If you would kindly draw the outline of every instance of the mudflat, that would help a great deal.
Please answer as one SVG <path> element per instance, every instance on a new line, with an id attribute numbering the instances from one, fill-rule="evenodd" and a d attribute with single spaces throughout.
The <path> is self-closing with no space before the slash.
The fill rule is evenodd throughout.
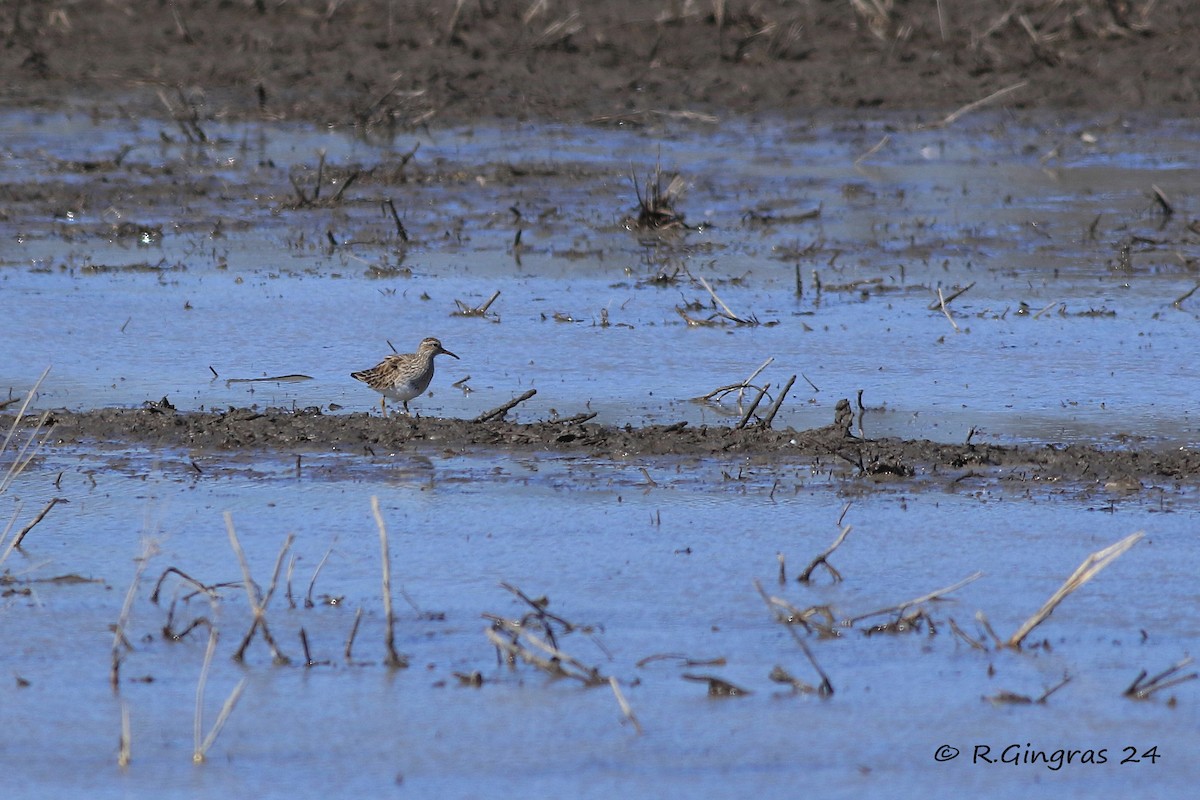
<path id="1" fill-rule="evenodd" d="M 293 119 L 370 128 L 460 124 L 492 119 L 635 122 L 659 115 L 710 116 L 807 113 L 822 109 L 916 110 L 935 118 L 1002 91 L 1013 108 L 1191 110 L 1200 97 L 1200 20 L 1189 0 L 1150 3 L 1121 0 L 986 0 L 972 3 L 728 2 L 561 2 L 516 4 L 493 2 L 204 2 L 192 0 L 165 4 L 24 2 L 1 6 L 0 103 L 21 107 L 53 106 L 70 99 L 101 114 L 134 115 L 173 113 L 180 117 Z"/>

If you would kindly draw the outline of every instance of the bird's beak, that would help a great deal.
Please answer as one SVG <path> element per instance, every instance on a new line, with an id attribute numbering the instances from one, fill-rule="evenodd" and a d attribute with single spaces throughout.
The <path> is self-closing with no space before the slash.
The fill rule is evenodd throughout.
<path id="1" fill-rule="evenodd" d="M 449 351 L 444 348 L 440 348 L 438 353 L 450 356 L 456 359 L 461 360 L 457 355 Z"/>

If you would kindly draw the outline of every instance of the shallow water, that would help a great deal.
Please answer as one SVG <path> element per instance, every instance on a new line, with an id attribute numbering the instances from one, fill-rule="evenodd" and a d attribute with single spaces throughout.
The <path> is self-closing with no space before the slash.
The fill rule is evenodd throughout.
<path id="1" fill-rule="evenodd" d="M 518 792 L 568 796 L 794 796 L 798 785 L 822 796 L 981 794 L 998 797 L 1181 795 L 1195 782 L 1196 681 L 1138 703 L 1120 696 L 1141 670 L 1158 673 L 1197 649 L 1195 494 L 1187 489 L 1122 494 L 1087 484 L 851 480 L 799 463 L 677 458 L 609 460 L 545 454 L 420 448 L 381 456 L 157 451 L 120 444 L 50 448 L 0 499 L 0 518 L 22 528 L 52 497 L 63 497 L 4 563 L 0 705 L 6 785 L 13 796 L 178 797 L 410 794 L 462 798 Z M 1195 284 L 1196 236 L 1187 230 L 1200 135 L 1192 124 L 1153 119 L 1061 120 L 979 115 L 948 130 L 913 130 L 906 120 L 727 123 L 711 128 L 633 130 L 545 127 L 428 132 L 387 145 L 285 125 L 212 126 L 209 145 L 185 145 L 162 123 L 6 112 L 0 120 L 0 184 L 16 199 L 0 221 L 0 385 L 20 394 L 51 364 L 37 407 L 132 405 L 166 396 L 180 408 L 281 404 L 365 411 L 378 401 L 347 374 L 435 334 L 463 360 L 440 359 L 432 395 L 413 402 L 424 415 L 473 416 L 532 386 L 540 393 L 513 413 L 523 420 L 595 409 L 604 423 L 725 422 L 737 409 L 689 402 L 775 358 L 760 378 L 775 384 L 802 373 L 779 419 L 798 428 L 830 423 L 836 401 L 864 389 L 866 434 L 1011 441 L 1091 441 L 1114 445 L 1120 433 L 1191 446 L 1195 438 L 1196 302 L 1171 303 Z M 241 587 L 222 588 L 219 606 L 176 599 L 177 623 L 210 616 L 222 634 L 203 703 L 205 730 L 241 677 L 247 688 L 203 766 L 191 764 L 194 703 L 206 632 L 168 643 L 160 631 L 183 584 L 171 577 L 159 606 L 148 600 L 154 583 L 171 565 L 208 584 L 241 580 L 221 514 L 230 511 L 256 581 L 265 587 L 285 535 L 296 533 L 291 608 L 282 582 L 267 616 L 290 666 L 274 666 L 260 639 L 240 666 L 228 659 L 252 619 Z M 594 630 L 562 637 L 563 650 L 619 680 L 645 732 L 625 721 L 611 691 L 498 665 L 481 615 L 526 612 L 500 582 L 551 598 L 550 611 Z M 865 621 L 835 640 L 804 637 L 836 690 L 830 699 L 795 693 L 767 677 L 776 664 L 813 685 L 819 678 L 752 584 L 802 607 L 830 604 L 839 618 L 893 606 L 979 571 L 985 576 L 929 607 L 937 632 L 864 635 Z M 948 618 L 984 642 L 976 611 L 1008 637 L 1089 554 L 1139 529 L 1147 537 L 1062 604 L 1020 651 L 972 648 L 950 631 Z M 689 181 L 680 207 L 696 230 L 670 237 L 634 236 L 620 223 L 634 208 L 629 165 L 645 176 L 657 158 Z M 379 496 L 390 534 L 398 646 L 412 661 L 407 671 L 383 666 L 379 536 L 369 506 Z M 289 170 L 307 187 L 322 149 L 336 179 L 364 170 L 338 206 L 295 210 Z M 1107 749 L 1105 764 L 972 764 L 975 745 L 1014 750 Z M 112 634 L 144 537 L 157 543 L 134 596 L 119 699 L 109 687 Z M 768 326 L 688 327 L 675 307 L 698 300 L 695 319 L 713 314 L 707 291 L 687 274 L 704 277 L 731 308 Z M 831 561 L 846 579 L 801 586 L 792 578 L 836 537 L 842 523 L 855 527 Z M 753 693 L 713 699 L 683 672 L 717 675 Z M 116 767 L 121 699 L 129 706 L 134 762 Z M 456 299 L 475 305 L 500 289 L 493 319 L 452 317 Z M 1002 690 L 1036 698 L 1067 676 L 1072 680 L 1041 705 L 993 704 Z M 378 201 L 393 197 L 412 240 L 404 247 Z M 930 299 L 975 281 L 950 307 L 959 333 Z M 639 660 L 664 652 L 726 662 L 710 666 Z M 1179 207 L 1164 221 L 1146 192 L 1153 183 Z M 226 379 L 309 374 L 302 383 L 226 383 Z M 342 652 L 359 608 L 364 613 L 351 664 Z M 298 632 L 304 629 L 319 665 L 304 667 Z M 314 586 L 315 608 L 302 602 L 314 569 L 332 547 Z M 1158 760 L 1120 764 L 1128 745 Z M 453 674 L 476 671 L 485 685 L 464 687 Z M 947 764 L 933 759 L 942 744 L 963 752 Z M 119 165 L 65 163 L 108 159 L 134 144 Z M 396 163 L 418 141 L 422 146 L 401 176 Z M 686 268 L 665 286 L 650 279 Z M 790 581 L 776 583 L 782 553 Z M 888 144 L 856 164 L 889 131 Z"/>
<path id="2" fill-rule="evenodd" d="M 916 130 L 901 121 L 724 124 L 716 128 L 642 131 L 555 127 L 438 131 L 379 146 L 340 133 L 262 124 L 216 127 L 205 146 L 162 142 L 178 134 L 152 122 L 94 122 L 91 118 L 7 113 L 0 123 L 5 142 L 0 183 L 47 183 L 45 202 L 32 201 L 0 224 L 7 242 L 0 259 L 6 311 L 1 320 L 0 385 L 19 391 L 52 364 L 40 404 L 77 407 L 136 404 L 166 395 L 180 408 L 257 404 L 370 409 L 377 398 L 347 375 L 434 334 L 464 360 L 442 359 L 424 414 L 472 416 L 534 386 L 540 394 L 515 412 L 526 419 L 595 409 L 601 422 L 716 421 L 737 411 L 687 402 L 775 360 L 760 378 L 778 389 L 792 373 L 801 376 L 779 419 L 798 428 L 829 423 L 836 400 L 864 390 L 870 433 L 960 441 L 969 433 L 999 441 L 1104 441 L 1118 433 L 1189 442 L 1195 438 L 1196 300 L 1171 304 L 1196 284 L 1197 238 L 1185 226 L 1200 133 L 1188 123 L 1146 119 L 1067 121 L 986 116 L 950 130 Z M 688 180 L 679 208 L 696 231 L 672 237 L 634 236 L 621 223 L 636 207 L 628 174 L 647 175 L 657 160 Z M 336 207 L 292 210 L 296 189 L 315 182 L 318 150 L 326 152 L 327 175 L 363 174 Z M 712 299 L 690 275 L 705 278 L 734 312 L 763 326 L 689 327 L 675 309 L 694 301 L 693 320 L 712 316 Z M 120 165 L 88 166 L 85 177 L 106 169 L 123 190 L 67 192 L 87 159 L 111 158 L 131 145 Z M 499 290 L 492 319 L 452 317 L 456 299 L 475 306 Z M 952 306 L 955 322 L 929 307 L 937 292 L 974 283 Z M 379 201 L 394 198 L 412 241 L 405 246 Z M 1164 219 L 1148 193 L 1153 185 L 1175 200 L 1180 212 Z M 311 375 L 304 383 L 224 383 L 228 378 Z M 885 147 L 856 163 L 889 130 Z M 648 280 L 678 271 L 677 279 L 660 286 Z M 422 145 L 403 169 L 399 156 Z M 468 395 L 449 384 L 467 378 Z"/>
<path id="3" fill-rule="evenodd" d="M 326 481 L 319 458 L 300 467 L 261 459 L 220 470 L 212 457 L 201 475 L 164 455 L 129 453 L 116 471 L 109 455 L 58 450 L 13 491 L 31 509 L 51 494 L 67 495 L 4 566 L 30 594 L 10 594 L 3 600 L 4 671 L 30 683 L 4 689 L 3 723 L 23 733 L 6 744 L 7 781 L 18 797 L 86 791 L 97 797 L 213 795 L 380 794 L 396 784 L 423 796 L 465 797 L 499 789 L 591 796 L 618 791 L 726 796 L 734 789 L 782 796 L 799 782 L 832 796 L 885 792 L 980 791 L 1001 797 L 1042 790 L 1061 796 L 1136 792 L 1148 782 L 1168 793 L 1194 780 L 1195 683 L 1144 703 L 1120 697 L 1142 668 L 1155 673 L 1193 651 L 1200 632 L 1190 580 L 1176 568 L 1197 558 L 1192 501 L 1080 497 L 1050 486 L 1034 491 L 881 491 L 845 500 L 853 485 L 832 483 L 792 467 L 761 468 L 741 481 L 706 480 L 734 463 L 648 464 L 652 488 L 636 464 L 567 458 L 455 456 L 419 452 L 362 462 L 359 480 Z M 247 678 L 245 693 L 201 768 L 190 764 L 194 697 L 204 649 L 204 629 L 175 644 L 160 636 L 170 602 L 186 587 L 168 577 L 160 606 L 148 602 L 153 583 L 171 565 L 207 584 L 239 580 L 239 571 L 220 515 L 230 510 L 255 578 L 264 587 L 285 534 L 297 533 L 290 609 L 283 577 L 267 613 L 271 629 L 292 665 L 276 667 L 259 639 L 241 667 L 228 660 L 251 619 L 241 588 L 225 588 L 215 615 L 201 598 L 177 604 L 176 628 L 200 614 L 214 619 L 222 635 L 205 698 L 205 730 L 238 679 Z M 839 618 L 885 608 L 963 579 L 979 569 L 985 576 L 929 607 L 937 632 L 864 635 L 865 621 L 832 642 L 806 637 L 835 690 L 829 699 L 793 693 L 766 677 L 776 664 L 811 684 L 819 680 L 783 627 L 773 622 L 752 581 L 800 607 L 829 604 Z M 637 736 L 608 691 L 497 664 L 481 613 L 519 617 L 525 610 L 499 582 L 550 598 L 550 611 L 594 630 L 561 637 L 563 650 L 618 679 L 645 732 Z M 1138 529 L 1148 537 L 1065 602 L 1019 652 L 972 649 L 950 632 L 948 618 L 983 639 L 973 616 L 982 610 L 1002 638 L 1017 628 L 1086 556 Z M 147 564 L 130 617 L 121 691 L 132 719 L 133 763 L 125 772 L 115 766 L 120 707 L 108 684 L 111 637 L 144 535 L 160 550 Z M 398 643 L 412 666 L 396 673 L 383 665 L 379 537 L 369 508 L 378 495 L 390 533 Z M 1109 763 L 1050 770 L 1043 764 L 971 765 L 975 745 L 991 745 L 995 754 L 1014 742 L 1024 749 L 1108 748 Z M 854 530 L 830 560 L 846 580 L 835 584 L 821 571 L 810 586 L 775 582 L 781 553 L 792 577 L 836 536 L 841 515 Z M 753 693 L 741 698 L 712 698 L 682 673 L 714 674 Z M 988 702 L 1004 690 L 1036 697 L 1068 675 L 1072 680 L 1040 707 Z M 1125 746 L 1157 747 L 1157 763 L 1116 764 Z M 673 660 L 637 663 L 657 653 L 727 662 L 688 668 Z M 350 665 L 341 653 L 359 608 L 364 614 Z M 964 751 L 957 761 L 939 765 L 933 754 L 944 743 Z M 316 607 L 302 605 L 314 567 L 333 548 L 312 589 Z M 62 574 L 98 579 L 78 586 L 35 582 Z M 479 670 L 484 686 L 463 688 L 453 674 Z M 304 668 L 299 629 L 307 632 L 316 667 Z"/>

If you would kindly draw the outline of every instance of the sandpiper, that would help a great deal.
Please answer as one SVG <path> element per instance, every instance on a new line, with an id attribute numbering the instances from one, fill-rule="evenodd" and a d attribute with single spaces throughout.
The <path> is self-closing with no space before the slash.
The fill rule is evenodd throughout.
<path id="1" fill-rule="evenodd" d="M 371 388 L 381 393 L 381 411 L 386 417 L 386 399 L 390 398 L 403 404 L 406 414 L 409 410 L 407 402 L 423 393 L 429 386 L 434 374 L 434 360 L 436 355 L 443 354 L 459 359 L 457 355 L 445 349 L 437 338 L 426 338 L 421 341 L 416 353 L 390 355 L 377 365 L 369 369 L 351 373 L 351 377 L 365 383 Z"/>

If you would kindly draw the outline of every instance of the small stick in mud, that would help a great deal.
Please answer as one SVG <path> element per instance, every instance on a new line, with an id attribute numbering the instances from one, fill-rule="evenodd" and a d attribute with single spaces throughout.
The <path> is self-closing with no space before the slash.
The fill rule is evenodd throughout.
<path id="1" fill-rule="evenodd" d="M 495 418 L 503 418 L 512 408 L 537 394 L 537 389 L 530 389 L 518 397 L 511 400 L 506 403 L 479 416 L 473 421 L 476 423 L 483 423 Z"/>
<path id="2" fill-rule="evenodd" d="M 312 597 L 314 586 L 318 576 L 321 570 L 328 559 L 338 539 L 338 534 L 335 533 L 329 547 L 315 568 L 307 590 L 304 605 L 307 608 L 313 608 L 314 604 Z"/>
<path id="3" fill-rule="evenodd" d="M 918 126 L 918 128 L 933 129 L 946 127 L 956 122 L 959 118 L 995 101 L 1006 95 L 1019 90 L 1028 85 L 1028 81 L 1024 80 L 996 91 L 985 97 L 965 105 L 948 115 L 940 121 L 928 125 Z"/>
<path id="4" fill-rule="evenodd" d="M 372 510 L 379 531 L 382 563 L 382 586 L 385 617 L 385 644 L 387 651 L 386 665 L 395 669 L 408 668 L 408 660 L 396 652 L 394 637 L 394 617 L 390 581 L 390 556 L 387 529 L 380 510 L 378 497 L 373 495 L 371 499 Z"/>
<path id="5" fill-rule="evenodd" d="M 641 668 L 658 661 L 668 660 L 679 661 L 684 666 L 690 667 L 695 666 L 725 666 L 728 660 L 723 657 L 700 659 L 692 658 L 684 654 L 676 653 L 660 653 L 645 657 L 636 662 L 635 666 Z"/>
<path id="6" fill-rule="evenodd" d="M 383 207 L 389 211 L 396 227 L 397 233 L 403 243 L 409 242 L 409 235 L 402 222 L 392 199 L 388 198 L 382 202 Z"/>
<path id="7" fill-rule="evenodd" d="M 306 668 L 322 665 L 328 665 L 330 661 L 318 661 L 313 658 L 311 654 L 307 634 L 305 628 L 301 627 L 299 631 L 299 636 L 301 640 L 305 660 L 304 664 Z"/>
<path id="8" fill-rule="evenodd" d="M 752 692 L 716 676 L 684 673 L 679 676 L 685 680 L 695 682 L 706 683 L 708 687 L 708 696 L 713 697 L 730 697 L 750 695 Z"/>
<path id="9" fill-rule="evenodd" d="M 1035 614 L 1026 621 L 1005 643 L 1007 647 L 1019 649 L 1023 641 L 1034 629 L 1048 618 L 1059 604 L 1070 594 L 1082 586 L 1117 558 L 1123 554 L 1144 537 L 1144 532 L 1138 531 L 1119 541 L 1088 556 L 1075 571 Z"/>
<path id="10" fill-rule="evenodd" d="M 738 391 L 738 403 L 741 403 L 745 390 L 751 388 L 758 389 L 751 383 L 762 371 L 774 361 L 774 357 L 769 357 L 750 374 L 747 378 L 740 382 L 723 386 L 713 390 L 707 394 L 694 399 L 701 401 L 713 400 L 717 395 L 721 395 L 721 397 L 733 391 Z M 718 402 L 722 398 L 717 398 Z"/>
<path id="11" fill-rule="evenodd" d="M 987 647 L 980 641 L 973 638 L 964 632 L 952 617 L 948 619 L 948 623 L 953 633 L 962 640 L 974 649 L 983 650 L 987 651 Z"/>
<path id="12" fill-rule="evenodd" d="M 609 682 L 610 686 L 625 717 L 633 726 L 637 734 L 640 735 L 644 732 L 641 725 L 621 690 L 615 676 L 609 676 Z"/>
<path id="13" fill-rule="evenodd" d="M 784 400 L 792 387 L 796 379 L 797 375 L 792 375 L 769 409 L 767 414 L 761 423 L 761 427 L 769 429 Z"/>
<path id="14" fill-rule="evenodd" d="M 822 638 L 838 638 L 840 634 L 834 626 L 833 614 L 827 606 L 816 606 L 801 610 L 783 598 L 768 595 L 762 587 L 760 582 L 755 578 L 754 586 L 778 622 L 787 625 L 800 625 L 807 631 L 816 630 Z"/>
<path id="15" fill-rule="evenodd" d="M 290 659 L 281 652 L 270 633 L 265 614 L 266 608 L 275 591 L 285 555 L 295 539 L 295 535 L 288 533 L 277 557 L 270 584 L 265 594 L 260 597 L 258 589 L 251 576 L 249 566 L 237 537 L 231 513 L 227 511 L 224 515 L 229 538 L 242 570 L 245 589 L 253 616 L 252 624 L 232 658 L 239 662 L 243 661 L 245 652 L 252 640 L 255 632 L 260 629 L 272 653 L 274 663 L 278 665 L 290 664 Z"/>
<path id="16" fill-rule="evenodd" d="M 555 645 L 543 640 L 518 621 L 492 617 L 494 625 L 486 630 L 486 634 L 495 646 L 555 676 L 569 677 L 577 679 L 587 686 L 595 686 L 607 681 L 597 668 L 588 666 L 561 650 Z M 548 655 L 549 659 L 543 657 L 521 643 L 521 638 Z M 506 639 L 499 634 L 503 629 L 510 637 Z"/>
<path id="17" fill-rule="evenodd" d="M 232 378 L 226 379 L 226 385 L 245 383 L 270 382 L 283 383 L 296 383 L 313 380 L 312 376 L 301 374 L 290 374 L 284 375 L 254 378 Z"/>
<path id="18" fill-rule="evenodd" d="M 194 721 L 194 740 L 193 763 L 199 764 L 205 762 L 209 750 L 219 734 L 241 695 L 248 679 L 244 676 L 232 691 L 223 706 L 216 721 L 206 737 L 202 741 L 203 699 L 207 677 L 215 651 L 218 637 L 217 629 L 210 626 L 210 635 L 197 687 Z"/>
<path id="19" fill-rule="evenodd" d="M 121 714 L 121 730 L 119 738 L 119 746 L 117 764 L 123 769 L 127 768 L 131 762 L 132 757 L 131 746 L 131 727 L 128 706 L 123 697 L 120 704 Z"/>
<path id="20" fill-rule="evenodd" d="M 865 434 L 863 422 L 866 409 L 863 400 L 864 389 L 858 389 L 856 399 L 858 409 L 857 416 L 858 438 L 865 438 Z"/>
<path id="21" fill-rule="evenodd" d="M 285 597 L 288 603 L 289 609 L 295 609 L 296 605 L 292 589 L 292 579 L 294 574 L 295 566 L 297 560 L 297 556 L 294 552 L 289 559 L 288 566 L 285 577 Z"/>
<path id="22" fill-rule="evenodd" d="M 890 140 L 890 134 L 885 134 L 881 140 L 865 152 L 856 158 L 854 162 L 855 167 L 859 167 L 864 161 L 885 147 Z"/>
<path id="23" fill-rule="evenodd" d="M 1156 185 L 1152 184 L 1151 187 L 1153 197 L 1162 211 L 1165 217 L 1171 217 L 1174 213 L 1175 209 L 1168 199 L 1164 192 Z"/>
<path id="24" fill-rule="evenodd" d="M 909 608 L 937 599 L 941 599 L 943 595 L 948 594 L 969 584 L 982 577 L 984 573 L 981 571 L 977 571 L 962 580 L 946 587 L 891 607 L 881 609 L 854 617 L 848 620 L 848 624 L 852 625 L 862 620 L 873 616 L 903 612 Z"/>
<path id="25" fill-rule="evenodd" d="M 808 566 L 797 577 L 798 582 L 805 583 L 810 582 L 812 574 L 816 567 L 820 565 L 825 567 L 830 573 L 835 583 L 843 580 L 841 575 L 826 559 L 843 543 L 852 529 L 852 525 L 845 525 L 831 546 L 814 558 Z"/>
<path id="26" fill-rule="evenodd" d="M 159 89 L 157 95 L 171 116 L 178 125 L 186 140 L 190 143 L 201 143 L 209 140 L 199 123 L 199 113 L 195 105 L 188 102 L 185 97 L 181 88 L 175 87 L 182 107 L 178 111 L 167 97 L 164 90 Z M 190 114 L 185 114 L 185 110 L 190 108 Z"/>
<path id="27" fill-rule="evenodd" d="M 797 644 L 805 654 L 811 665 L 821 678 L 821 681 L 817 689 L 818 696 L 827 697 L 834 695 L 834 689 L 828 676 L 817 662 L 811 649 L 795 630 L 794 626 L 787 626 L 787 629 Z"/>
<path id="28" fill-rule="evenodd" d="M 1005 690 L 987 698 L 991 702 L 996 705 L 1005 704 L 1026 705 L 1045 704 L 1049 697 L 1071 681 L 1071 677 L 1065 674 L 1063 679 L 1057 684 L 1045 690 L 1036 700 L 1028 696 Z"/>
<path id="29" fill-rule="evenodd" d="M 939 300 L 939 304 L 940 309 L 952 326 L 956 333 L 960 331 L 959 327 L 953 318 L 946 306 L 946 299 L 943 294 L 943 291 L 940 286 L 937 291 Z"/>
<path id="30" fill-rule="evenodd" d="M 362 615 L 362 609 L 360 606 L 356 612 L 353 624 L 344 649 L 344 658 L 347 664 L 352 663 L 352 647 L 358 631 Z"/>
<path id="31" fill-rule="evenodd" d="M 554 424 L 564 425 L 581 424 L 590 420 L 598 416 L 598 412 L 584 412 L 570 417 L 566 417 L 553 420 Z"/>
<path id="32" fill-rule="evenodd" d="M 153 591 L 149 598 L 152 603 L 158 604 L 162 586 L 168 575 L 173 574 L 177 575 L 186 582 L 194 586 L 198 590 L 208 595 L 210 599 L 216 599 L 216 586 L 207 586 L 194 578 L 173 566 L 167 568 L 162 574 L 156 583 Z"/>
<path id="33" fill-rule="evenodd" d="M 1194 658 L 1187 657 L 1172 665 L 1167 669 L 1147 680 L 1147 672 L 1143 669 L 1128 688 L 1123 692 L 1124 696 L 1140 700 L 1148 699 L 1156 692 L 1200 677 L 1196 672 L 1174 677 L 1175 673 L 1194 662 Z"/>
<path id="34" fill-rule="evenodd" d="M 997 649 L 1001 648 L 1003 644 L 991 625 L 989 619 L 983 611 L 979 609 L 975 615 L 976 620 L 987 634 L 990 636 L 994 644 Z"/>
<path id="35" fill-rule="evenodd" d="M 807 630 L 811 630 L 803 612 L 795 613 L 796 609 L 784 600 L 767 595 L 760 582 L 755 578 L 754 585 L 767 606 L 778 621 L 786 625 L 788 631 L 805 654 L 814 669 L 822 679 L 820 685 L 815 691 L 822 697 L 828 697 L 835 693 L 828 676 L 817 662 L 813 653 L 804 640 L 800 638 L 794 629 L 793 622 L 800 622 Z M 802 691 L 812 691 L 811 687 L 801 681 L 796 681 L 789 675 L 786 681 Z M 786 615 L 781 613 L 779 609 L 782 605 L 790 610 Z M 826 633 L 826 629 L 817 627 L 822 636 L 835 635 Z M 772 672 L 773 679 L 779 681 L 778 673 Z M 833 615 L 829 615 L 831 621 Z"/>
<path id="36" fill-rule="evenodd" d="M 722 316 L 739 325 L 756 326 L 760 324 L 758 320 L 753 316 L 746 318 L 736 315 L 722 299 L 718 296 L 710 285 L 703 276 L 696 275 L 696 278 L 708 292 L 714 301 L 723 311 Z"/>
<path id="37" fill-rule="evenodd" d="M 25 526 L 21 531 L 17 533 L 10 547 L 14 549 L 20 549 L 22 542 L 25 537 L 48 513 L 55 505 L 61 502 L 70 502 L 66 498 L 54 497 L 47 504 L 32 521 Z"/>
<path id="38" fill-rule="evenodd" d="M 174 598 L 168 609 L 167 619 L 164 623 L 161 630 L 164 639 L 173 642 L 180 642 L 195 629 L 204 626 L 212 627 L 212 623 L 207 617 L 201 616 L 194 619 L 183 629 L 176 631 L 174 627 L 174 618 L 177 598 Z M 210 597 L 210 604 L 214 605 L 215 611 L 215 597 Z"/>
<path id="39" fill-rule="evenodd" d="M 122 655 L 125 649 L 131 649 L 125 634 L 132 608 L 138 585 L 149 561 L 157 552 L 157 545 L 152 541 L 146 538 L 143 542 L 142 552 L 136 560 L 135 573 L 125 597 L 117 622 L 113 627 L 112 661 L 110 673 L 110 683 L 114 693 L 119 692 L 119 677 Z"/>
<path id="40" fill-rule="evenodd" d="M 1033 314 L 1032 319 L 1038 319 L 1049 311 L 1056 306 L 1060 304 L 1061 301 L 1056 300 L 1040 310 Z"/>
<path id="41" fill-rule="evenodd" d="M 744 429 L 748 423 L 750 418 L 761 402 L 772 384 L 768 383 L 763 385 L 755 398 L 740 420 L 735 427 L 737 429 Z"/>
<path id="42" fill-rule="evenodd" d="M 597 667 L 589 666 L 562 651 L 555 633 L 555 625 L 561 628 L 560 633 L 565 636 L 580 628 L 575 624 L 547 611 L 549 599 L 545 597 L 531 598 L 517 587 L 506 583 L 500 583 L 501 587 L 509 591 L 533 610 L 519 619 L 510 619 L 492 614 L 482 614 L 492 623 L 484 633 L 497 649 L 497 654 L 512 666 L 518 658 L 556 677 L 572 677 L 587 686 L 595 686 L 609 681 Z M 545 641 L 535 631 L 545 636 Z M 603 646 L 593 640 L 603 650 Z"/>
<path id="43" fill-rule="evenodd" d="M 1181 308 L 1183 302 L 1190 298 L 1197 290 L 1200 290 L 1200 282 L 1198 284 L 1175 300 L 1172 304 L 1175 308 Z"/>
<path id="44" fill-rule="evenodd" d="M 47 424 L 51 412 L 45 411 L 25 442 L 16 453 L 5 472 L 0 475 L 0 495 L 4 494 L 13 481 L 24 471 L 50 436 L 56 426 Z M 0 454 L 6 451 L 40 386 L 51 369 L 47 367 L 26 395 L 0 446 Z M 9 552 L 13 548 L 10 543 Z"/>
<path id="45" fill-rule="evenodd" d="M 938 300 L 933 301 L 926 307 L 930 311 L 942 310 L 945 311 L 945 307 L 951 302 L 971 289 L 977 283 L 973 281 L 966 286 L 959 289 L 944 297 L 939 286 Z"/>
<path id="46" fill-rule="evenodd" d="M 468 317 L 483 317 L 487 315 L 488 310 L 501 293 L 501 290 L 496 290 L 489 299 L 477 306 L 472 307 L 460 300 L 455 299 L 457 310 L 451 313 L 451 316 Z"/>

